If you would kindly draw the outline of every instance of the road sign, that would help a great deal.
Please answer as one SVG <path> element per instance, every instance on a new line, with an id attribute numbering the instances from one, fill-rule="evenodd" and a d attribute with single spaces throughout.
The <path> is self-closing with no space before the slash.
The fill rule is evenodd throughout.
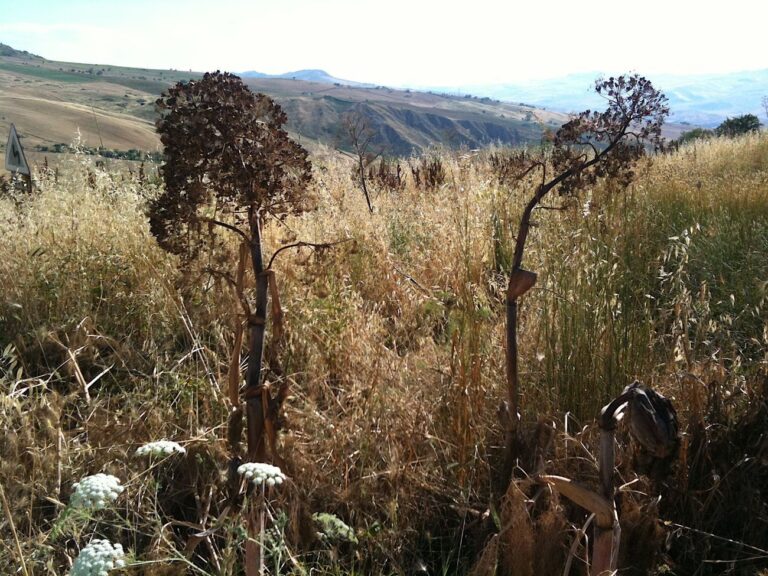
<path id="1" fill-rule="evenodd" d="M 27 162 L 14 125 L 12 123 L 6 147 L 5 168 L 10 171 L 20 173 L 29 176 L 30 172 L 29 166 Z"/>

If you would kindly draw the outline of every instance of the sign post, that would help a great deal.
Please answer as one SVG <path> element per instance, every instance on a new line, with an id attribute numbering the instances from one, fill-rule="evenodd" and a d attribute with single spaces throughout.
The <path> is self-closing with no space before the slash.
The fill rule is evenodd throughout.
<path id="1" fill-rule="evenodd" d="M 5 168 L 12 172 L 21 174 L 25 177 L 30 193 L 32 189 L 31 172 L 18 137 L 14 124 L 11 124 L 10 131 L 6 147 Z"/>

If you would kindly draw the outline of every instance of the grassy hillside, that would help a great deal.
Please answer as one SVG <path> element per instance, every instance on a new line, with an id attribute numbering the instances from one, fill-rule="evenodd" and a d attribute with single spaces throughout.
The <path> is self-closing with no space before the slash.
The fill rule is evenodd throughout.
<path id="1" fill-rule="evenodd" d="M 158 150 L 159 140 L 154 132 L 154 102 L 156 95 L 173 82 L 195 76 L 188 73 L 57 62 L 7 49 L 0 58 L 0 131 L 6 132 L 10 122 L 16 125 L 26 149 L 32 151 L 36 147 L 71 143 L 80 132 L 81 144 L 94 148 L 103 147 L 122 150 L 137 149 L 152 152 Z"/>
<path id="2" fill-rule="evenodd" d="M 378 134 L 377 142 L 390 155 L 406 155 L 441 144 L 453 148 L 461 147 L 477 148 L 496 143 L 514 145 L 540 142 L 543 129 L 556 127 L 566 120 L 565 115 L 526 106 L 509 104 L 491 100 L 450 96 L 427 93 L 396 90 L 384 87 L 364 88 L 290 80 L 246 78 L 244 82 L 255 91 L 275 96 L 289 115 L 289 127 L 296 133 L 320 142 L 349 146 L 340 136 L 340 121 L 343 114 L 354 109 L 365 115 L 371 126 Z"/>
<path id="3" fill-rule="evenodd" d="M 511 144 L 539 143 L 543 128 L 556 127 L 566 119 L 565 115 L 518 105 L 505 104 L 487 99 L 462 98 L 382 88 L 370 88 L 278 78 L 249 78 L 245 80 L 252 89 L 273 96 L 288 111 L 290 131 L 310 148 L 322 143 L 347 147 L 349 143 L 339 140 L 339 121 L 342 114 L 357 106 L 370 115 L 371 124 L 377 133 L 377 143 L 388 155 L 406 155 L 437 145 L 476 148 L 494 143 Z M 155 117 L 154 102 L 163 90 L 177 81 L 198 77 L 198 73 L 169 70 L 155 70 L 104 65 L 58 62 L 8 49 L 0 55 L 0 132 L 14 122 L 28 147 L 71 142 L 79 128 L 83 144 L 87 146 L 155 151 L 159 143 L 150 126 Z"/>
<path id="4" fill-rule="evenodd" d="M 279 356 L 292 389 L 278 446 L 289 481 L 270 494 L 266 564 L 273 573 L 356 574 L 490 574 L 500 557 L 499 574 L 561 574 L 571 549 L 574 574 L 584 568 L 577 531 L 587 520 L 582 510 L 520 479 L 501 510 L 489 510 L 502 433 L 495 413 L 504 393 L 503 292 L 516 226 L 533 182 L 509 189 L 495 173 L 487 153 L 445 152 L 439 157 L 444 177 L 432 188 L 417 187 L 411 177 L 400 191 L 372 182 L 374 215 L 350 177 L 350 165 L 320 149 L 314 156 L 316 211 L 265 230 L 268 252 L 295 241 L 349 240 L 327 252 L 283 251 L 275 264 L 288 338 Z M 42 173 L 34 197 L 5 194 L 0 200 L 0 351 L 0 422 L 7 436 L 1 445 L 0 572 L 60 575 L 93 535 L 119 542 L 131 553 L 129 574 L 239 574 L 244 537 L 239 520 L 225 514 L 227 374 L 238 305 L 225 284 L 179 273 L 175 258 L 163 252 L 149 232 L 144 209 L 160 184 L 98 169 L 88 157 L 76 156 L 56 174 Z M 631 456 L 626 429 L 619 430 L 623 566 L 634 566 L 634 573 L 717 574 L 725 561 L 739 575 L 768 569 L 765 555 L 768 472 L 764 434 L 768 420 L 766 376 L 768 336 L 768 138 L 756 135 L 739 140 L 700 142 L 643 164 L 629 190 L 604 182 L 560 211 L 540 211 L 530 241 L 526 267 L 539 272 L 539 283 L 521 304 L 521 365 L 525 429 L 540 421 L 552 438 L 542 455 L 542 469 L 596 485 L 597 411 L 636 376 L 673 399 L 685 434 L 678 460 L 664 476 L 644 476 Z M 106 510 L 87 512 L 69 507 L 75 481 L 101 471 L 121 477 L 127 490 Z M 142 443 L 163 438 L 180 441 L 188 454 L 148 464 L 132 455 Z M 350 526 L 355 539 L 332 534 L 329 517 Z M 503 522 L 502 539 L 489 539 Z"/>

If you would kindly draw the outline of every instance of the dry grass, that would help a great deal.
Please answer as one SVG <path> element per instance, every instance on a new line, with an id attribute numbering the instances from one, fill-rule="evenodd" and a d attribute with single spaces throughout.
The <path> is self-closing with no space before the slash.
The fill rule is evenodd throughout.
<path id="1" fill-rule="evenodd" d="M 414 573 L 423 563 L 430 573 L 464 573 L 476 559 L 475 573 L 559 573 L 571 550 L 574 573 L 582 568 L 583 545 L 570 546 L 585 517 L 549 495 L 510 492 L 505 509 L 482 516 L 490 502 L 500 434 L 495 409 L 503 395 L 503 285 L 517 219 L 529 191 L 501 187 L 484 153 L 440 153 L 447 180 L 437 190 L 375 190 L 371 215 L 344 162 L 321 150 L 315 157 L 317 211 L 265 231 L 270 251 L 295 239 L 311 241 L 351 240 L 323 253 L 284 251 L 275 263 L 288 335 L 281 359 L 292 389 L 280 446 L 292 483 L 271 504 L 283 545 L 270 549 L 271 568 L 369 574 Z M 8 438 L 0 449 L 0 479 L 13 512 L 0 523 L 0 572 L 16 572 L 22 555 L 31 574 L 59 574 L 93 532 L 120 541 L 146 564 L 130 569 L 136 574 L 236 574 L 242 537 L 235 522 L 216 520 L 224 506 L 226 377 L 235 303 L 224 286 L 178 274 L 174 260 L 155 245 L 143 213 L 145 199 L 157 193 L 153 185 L 94 168 L 78 157 L 57 179 L 44 174 L 34 197 L 0 199 L 0 273 L 1 421 Z M 753 478 L 765 477 L 765 455 L 745 415 L 760 414 L 768 339 L 765 307 L 768 258 L 768 139 L 757 137 L 700 143 L 643 165 L 632 188 L 624 193 L 602 185 L 564 211 L 540 211 L 525 266 L 539 272 L 539 283 L 521 305 L 521 369 L 526 418 L 542 414 L 557 436 L 542 463 L 550 471 L 596 483 L 594 417 L 600 407 L 635 376 L 673 397 L 690 438 L 672 480 L 626 496 L 627 533 L 662 555 L 651 512 L 638 513 L 658 492 L 663 494 L 660 517 L 714 533 L 738 487 L 728 483 L 727 446 L 744 448 Z M 129 486 L 117 509 L 91 518 L 61 518 L 75 480 L 100 471 L 118 474 Z M 719 567 L 700 563 L 718 545 L 713 538 L 680 536 L 662 560 L 682 574 Z M 129 455 L 144 441 L 163 438 L 181 440 L 190 452 L 183 461 L 147 472 Z M 333 512 L 356 530 L 360 544 L 331 549 L 314 538 L 309 518 L 313 512 Z M 746 530 L 718 534 L 759 547 L 766 497 L 753 481 L 750 504 L 756 518 Z M 183 550 L 193 526 L 220 528 L 187 559 Z M 628 455 L 618 460 L 623 481 L 633 480 L 637 467 Z M 496 563 L 493 551 L 515 550 Z M 764 558 L 745 565 L 765 568 Z M 494 549 L 477 556 L 486 541 Z M 713 425 L 724 435 L 715 443 Z"/>

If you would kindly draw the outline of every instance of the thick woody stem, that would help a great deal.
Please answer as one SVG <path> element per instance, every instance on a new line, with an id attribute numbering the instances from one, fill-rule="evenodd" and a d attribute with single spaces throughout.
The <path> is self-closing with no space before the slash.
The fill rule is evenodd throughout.
<path id="1" fill-rule="evenodd" d="M 257 462 L 264 461 L 265 457 L 264 426 L 264 408 L 262 404 L 262 396 L 260 392 L 261 380 L 261 369 L 266 328 L 268 300 L 268 278 L 265 273 L 262 254 L 261 233 L 258 214 L 252 212 L 250 216 L 252 237 L 250 243 L 252 265 L 256 281 L 256 300 L 254 314 L 248 320 L 250 332 L 249 355 L 245 389 L 247 430 L 248 460 Z"/>

